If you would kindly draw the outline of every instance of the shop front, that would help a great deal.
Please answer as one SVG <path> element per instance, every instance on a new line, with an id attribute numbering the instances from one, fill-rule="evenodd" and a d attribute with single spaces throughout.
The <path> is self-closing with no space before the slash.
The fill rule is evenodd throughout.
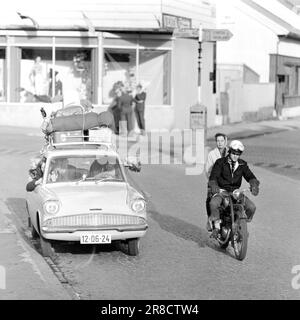
<path id="1" fill-rule="evenodd" d="M 120 83 L 134 95 L 138 84 L 142 85 L 147 95 L 146 102 L 146 120 L 148 129 L 172 129 L 175 125 L 175 117 L 176 101 L 184 101 L 185 106 L 176 106 L 182 109 L 197 102 L 197 39 L 185 39 L 184 46 L 178 45 L 182 39 L 177 39 L 172 36 L 172 32 L 95 32 L 92 36 L 89 32 L 63 31 L 11 31 L 0 37 L 0 100 L 1 110 L 6 112 L 2 118 L 8 120 L 9 113 L 25 111 L 27 118 L 31 113 L 30 121 L 24 125 L 40 125 L 38 110 L 42 104 L 46 110 L 53 110 L 82 99 L 88 100 L 100 111 L 107 108 L 114 103 Z M 10 124 L 16 121 L 16 117 L 12 117 Z M 186 90 L 179 90 L 183 86 Z"/>

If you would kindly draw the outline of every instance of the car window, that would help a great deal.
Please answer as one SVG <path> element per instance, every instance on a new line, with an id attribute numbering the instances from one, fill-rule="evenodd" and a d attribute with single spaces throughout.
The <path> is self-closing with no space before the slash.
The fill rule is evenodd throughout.
<path id="1" fill-rule="evenodd" d="M 100 155 L 102 156 L 79 156 L 57 157 L 51 159 L 48 172 L 47 183 L 52 183 L 83 180 L 82 181 L 100 180 L 105 179 L 109 180 L 110 179 L 124 181 L 124 179 L 120 164 L 117 158 L 112 156 Z"/>

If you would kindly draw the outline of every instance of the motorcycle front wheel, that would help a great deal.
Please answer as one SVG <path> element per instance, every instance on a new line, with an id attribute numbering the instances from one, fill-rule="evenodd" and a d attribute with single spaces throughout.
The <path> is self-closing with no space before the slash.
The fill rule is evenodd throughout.
<path id="1" fill-rule="evenodd" d="M 234 250 L 236 258 L 241 261 L 246 257 L 247 250 L 248 238 L 247 224 L 245 219 L 238 219 L 236 228 L 236 232 L 233 234 L 232 239 L 232 246 Z"/>

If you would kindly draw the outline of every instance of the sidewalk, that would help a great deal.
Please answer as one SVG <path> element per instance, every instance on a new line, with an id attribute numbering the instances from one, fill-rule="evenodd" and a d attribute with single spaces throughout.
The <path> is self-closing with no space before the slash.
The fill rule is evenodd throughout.
<path id="1" fill-rule="evenodd" d="M 221 132 L 227 134 L 230 140 L 247 138 L 262 135 L 284 131 L 289 130 L 293 130 L 300 129 L 300 117 L 295 117 L 297 118 L 293 118 L 285 120 L 271 120 L 256 122 L 251 122 L 235 123 L 207 129 L 207 140 L 214 140 L 214 136 L 217 132 Z"/>
<path id="2" fill-rule="evenodd" d="M 70 300 L 73 298 L 62 285 L 49 266 L 42 257 L 23 237 L 20 233 L 14 221 L 13 215 L 4 202 L 0 200 L 0 289 L 0 300 Z"/>

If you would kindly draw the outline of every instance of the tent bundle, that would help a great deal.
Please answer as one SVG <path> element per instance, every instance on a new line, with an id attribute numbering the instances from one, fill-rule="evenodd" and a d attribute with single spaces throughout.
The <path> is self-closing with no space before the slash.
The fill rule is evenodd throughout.
<path id="1" fill-rule="evenodd" d="M 54 116 L 48 121 L 44 127 L 43 131 L 47 134 L 51 134 L 57 132 L 61 132 L 83 130 L 81 131 L 87 130 L 98 127 L 107 127 L 114 131 L 115 129 L 114 118 L 112 113 L 108 111 L 105 111 L 100 113 L 90 112 L 78 114 L 78 113 L 74 114 L 58 116 Z"/>

